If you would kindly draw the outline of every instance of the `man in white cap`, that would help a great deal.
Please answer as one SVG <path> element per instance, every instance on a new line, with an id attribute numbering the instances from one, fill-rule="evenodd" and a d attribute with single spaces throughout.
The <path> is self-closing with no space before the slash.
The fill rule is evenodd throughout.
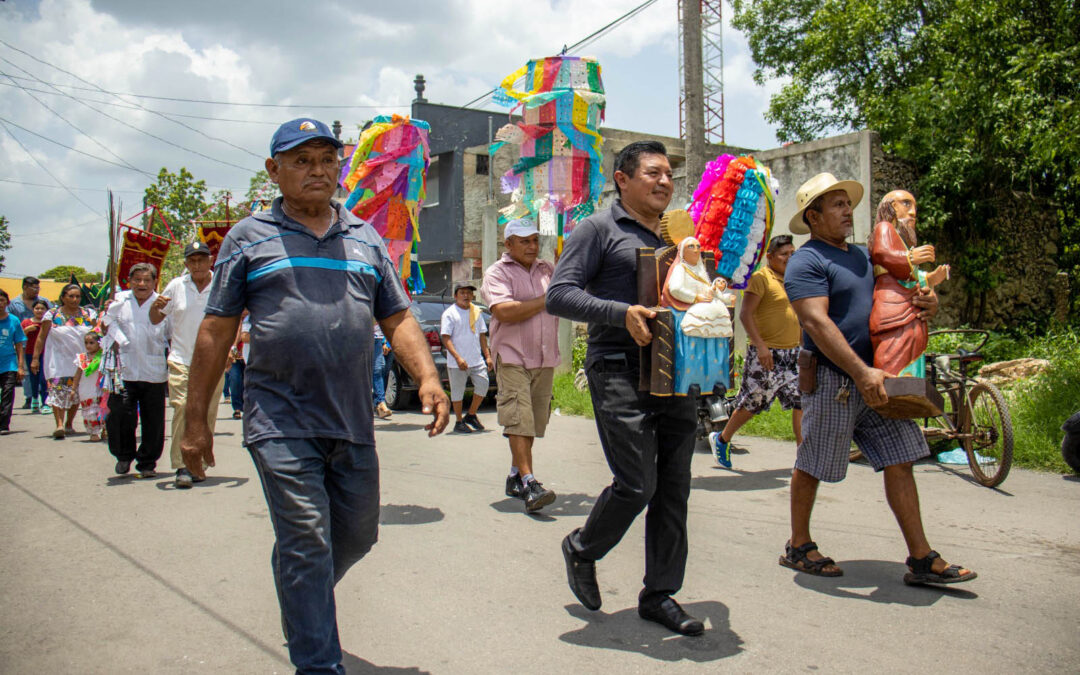
<path id="1" fill-rule="evenodd" d="M 155 300 L 149 311 L 150 322 L 155 325 L 162 323 L 166 317 L 172 317 L 169 326 L 170 349 L 168 359 L 169 403 L 173 410 L 171 433 L 170 457 L 172 468 L 176 472 L 174 486 L 179 489 L 190 489 L 196 480 L 185 466 L 180 448 L 185 422 L 185 410 L 191 361 L 199 328 L 204 316 L 213 275 L 211 254 L 208 245 L 199 241 L 188 243 L 184 250 L 184 263 L 187 273 L 172 280 Z M 224 380 L 223 376 L 217 380 L 207 412 L 207 422 L 212 435 L 215 429 L 219 402 Z"/>
<path id="2" fill-rule="evenodd" d="M 948 584 L 974 579 L 977 573 L 956 565 L 949 565 L 930 546 L 924 533 L 912 463 L 930 453 L 921 431 L 913 421 L 884 418 L 874 410 L 888 400 L 883 380 L 891 376 L 874 367 L 869 325 L 874 286 L 874 270 L 865 247 L 847 243 L 853 227 L 853 210 L 863 196 L 863 188 L 857 181 L 839 181 L 831 174 L 822 172 L 802 185 L 797 194 L 798 210 L 788 223 L 793 234 L 810 234 L 812 238 L 791 256 L 784 278 L 786 292 L 803 328 L 803 352 L 800 356 L 800 384 L 803 413 L 803 441 L 799 444 L 791 484 L 791 535 L 780 565 L 819 576 L 841 576 L 843 572 L 832 559 L 820 555 L 810 535 L 810 517 L 820 481 L 837 482 L 844 478 L 853 439 L 875 470 L 883 472 L 886 498 L 898 522 L 909 551 L 905 584 Z M 921 310 L 920 319 L 927 320 L 937 312 L 937 299 L 931 289 L 922 289 L 913 301 Z"/>
<path id="3" fill-rule="evenodd" d="M 543 437 L 549 418 L 553 387 L 554 368 L 561 362 L 558 344 L 558 319 L 545 311 L 545 297 L 554 269 L 552 264 L 539 258 L 539 233 L 533 222 L 525 218 L 508 222 L 504 231 L 505 250 L 501 258 L 486 270 L 480 290 L 492 313 L 491 346 L 496 364 L 498 421 L 509 441 L 512 463 L 506 482 L 506 496 L 524 499 L 526 512 L 535 512 L 555 500 L 556 494 L 534 478 L 532 455 L 534 439 Z"/>
<path id="4" fill-rule="evenodd" d="M 456 421 L 453 429 L 455 433 L 471 433 L 485 428 L 476 415 L 489 386 L 489 372 L 494 369 L 487 338 L 487 326 L 480 308 L 473 304 L 476 287 L 467 282 L 458 282 L 454 288 L 454 304 L 446 308 L 441 317 L 440 332 L 442 341 L 447 351 L 446 365 L 450 387 L 450 398 Z M 473 383 L 473 396 L 467 413 L 463 415 L 463 400 L 468 379 Z"/>

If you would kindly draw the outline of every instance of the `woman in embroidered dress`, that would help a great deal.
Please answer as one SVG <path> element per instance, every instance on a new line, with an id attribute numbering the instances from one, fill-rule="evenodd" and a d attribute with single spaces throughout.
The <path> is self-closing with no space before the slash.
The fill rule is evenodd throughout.
<path id="1" fill-rule="evenodd" d="M 101 441 L 105 415 L 104 408 L 103 371 L 101 367 L 103 354 L 100 342 L 102 336 L 93 330 L 84 335 L 85 352 L 78 355 L 75 360 L 77 370 L 76 371 L 74 387 L 78 393 L 78 397 L 85 427 L 90 436 L 90 441 Z"/>
<path id="2" fill-rule="evenodd" d="M 92 309 L 81 307 L 81 290 L 77 284 L 68 284 L 62 289 L 59 306 L 47 312 L 42 319 L 41 332 L 35 345 L 31 368 L 32 372 L 36 373 L 43 369 L 48 386 L 47 404 L 51 406 L 56 424 L 53 438 L 62 439 L 74 431 L 73 425 L 79 402 L 74 383 L 76 371 L 75 359 L 84 349 L 83 337 L 93 326 L 96 315 Z M 41 355 L 45 350 L 48 343 L 48 352 L 45 363 L 41 365 Z"/>

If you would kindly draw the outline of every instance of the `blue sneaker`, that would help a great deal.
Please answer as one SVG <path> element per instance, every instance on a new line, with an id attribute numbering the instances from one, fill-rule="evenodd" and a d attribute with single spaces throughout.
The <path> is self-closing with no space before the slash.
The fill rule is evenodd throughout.
<path id="1" fill-rule="evenodd" d="M 40 413 L 44 415 L 51 414 L 52 410 L 50 406 L 46 405 L 42 405 L 39 411 Z"/>
<path id="2" fill-rule="evenodd" d="M 722 441 L 720 432 L 712 432 L 709 436 L 709 444 L 712 449 L 713 455 L 718 464 L 724 468 L 731 469 L 732 465 L 730 453 L 730 442 L 726 442 Z"/>

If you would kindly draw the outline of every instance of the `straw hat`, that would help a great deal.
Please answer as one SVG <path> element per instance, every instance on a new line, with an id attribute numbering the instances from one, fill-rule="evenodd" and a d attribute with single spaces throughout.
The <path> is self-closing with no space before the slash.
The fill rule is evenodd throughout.
<path id="1" fill-rule="evenodd" d="M 852 203 L 852 208 L 858 205 L 864 193 L 864 188 L 859 182 L 850 180 L 839 181 L 830 173 L 819 173 L 801 185 L 796 195 L 798 209 L 789 222 L 789 230 L 795 234 L 807 234 L 811 231 L 802 218 L 806 209 L 815 199 L 821 195 L 834 190 L 844 190 L 848 195 Z"/>

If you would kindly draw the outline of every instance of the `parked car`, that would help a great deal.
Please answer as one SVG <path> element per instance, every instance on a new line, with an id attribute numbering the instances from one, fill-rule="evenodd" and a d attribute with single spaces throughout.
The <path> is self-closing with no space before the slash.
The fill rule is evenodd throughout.
<path id="1" fill-rule="evenodd" d="M 446 351 L 440 338 L 441 316 L 445 309 L 454 303 L 451 296 L 425 295 L 414 295 L 409 309 L 418 322 L 431 350 L 432 357 L 445 389 L 449 390 L 449 381 L 446 366 Z M 385 399 L 387 406 L 394 410 L 404 409 L 413 403 L 418 387 L 409 374 L 396 360 L 391 351 L 386 368 L 387 376 Z M 497 389 L 494 375 L 489 376 L 489 388 L 486 396 L 493 397 Z M 487 308 L 480 304 L 485 322 L 490 326 L 491 316 Z M 471 391 L 471 380 L 467 387 Z"/>

